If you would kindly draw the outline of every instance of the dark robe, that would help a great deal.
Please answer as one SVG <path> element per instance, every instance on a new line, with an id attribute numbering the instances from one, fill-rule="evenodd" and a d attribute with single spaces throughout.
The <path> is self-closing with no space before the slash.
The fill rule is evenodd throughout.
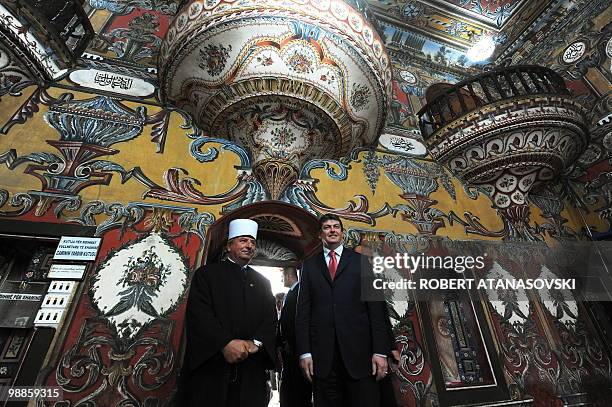
<path id="1" fill-rule="evenodd" d="M 275 343 L 276 315 L 275 300 L 272 294 L 269 281 L 263 276 L 252 269 L 242 270 L 239 265 L 229 261 L 205 266 L 196 271 L 192 281 L 187 305 L 185 321 L 186 331 L 186 348 L 178 397 L 180 407 L 199 407 L 203 405 L 218 407 L 225 407 L 231 380 L 239 376 L 240 384 L 231 386 L 231 391 L 239 393 L 241 407 L 264 407 L 268 405 L 267 375 L 265 369 L 273 369 L 275 364 Z M 233 339 L 258 340 L 263 343 L 263 348 L 243 361 L 235 364 L 226 363 L 222 353 L 223 347 Z"/>

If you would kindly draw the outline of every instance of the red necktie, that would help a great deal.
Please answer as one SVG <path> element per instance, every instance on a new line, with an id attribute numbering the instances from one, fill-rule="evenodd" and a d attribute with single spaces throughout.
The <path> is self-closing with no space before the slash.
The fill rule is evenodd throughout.
<path id="1" fill-rule="evenodd" d="M 335 277 L 337 268 L 337 262 L 336 255 L 335 251 L 331 251 L 329 252 L 330 260 L 328 266 L 329 273 L 332 280 L 333 281 Z"/>

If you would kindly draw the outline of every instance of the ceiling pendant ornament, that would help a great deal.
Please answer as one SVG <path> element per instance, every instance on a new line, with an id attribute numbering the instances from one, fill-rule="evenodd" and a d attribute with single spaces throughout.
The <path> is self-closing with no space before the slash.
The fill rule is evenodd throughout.
<path id="1" fill-rule="evenodd" d="M 507 240 L 542 240 L 541 231 L 529 225 L 529 207 L 527 201 L 529 192 L 552 182 L 574 163 L 589 143 L 584 108 L 572 100 L 562 78 L 550 69 L 531 66 L 517 66 L 498 69 L 463 81 L 455 85 L 442 84 L 428 89 L 428 104 L 419 112 L 422 133 L 431 154 L 457 176 L 469 183 L 478 185 L 490 196 L 504 223 L 503 237 Z"/>
<path id="2" fill-rule="evenodd" d="M 253 158 L 253 172 L 266 189 L 270 198 L 279 199 L 307 161 L 314 159 L 339 159 L 356 147 L 375 144 L 384 125 L 391 96 L 391 72 L 389 58 L 378 35 L 361 10 L 342 0 L 236 1 L 228 0 L 204 1 L 192 0 L 184 5 L 169 28 L 159 53 L 160 91 L 163 100 L 190 113 L 207 137 L 226 138 L 248 150 Z"/>
<path id="3" fill-rule="evenodd" d="M 280 200 L 285 189 L 297 181 L 298 177 L 298 173 L 297 169 L 287 162 L 273 159 L 269 159 L 256 163 L 253 169 L 253 174 L 261 181 L 268 192 L 272 200 Z"/>

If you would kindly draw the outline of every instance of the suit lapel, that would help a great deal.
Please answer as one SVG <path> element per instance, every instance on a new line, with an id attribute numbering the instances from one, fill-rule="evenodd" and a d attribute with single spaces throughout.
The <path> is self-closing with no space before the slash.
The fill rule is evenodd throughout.
<path id="1" fill-rule="evenodd" d="M 318 256 L 319 260 L 319 268 L 321 271 L 324 277 L 331 286 L 332 282 L 332 281 L 330 276 L 328 267 L 322 251 Z"/>
<path id="2" fill-rule="evenodd" d="M 351 255 L 352 257 L 352 252 L 351 250 L 344 247 L 342 253 L 337 269 L 335 277 L 336 280 L 339 276 L 348 265 L 350 261 Z"/>

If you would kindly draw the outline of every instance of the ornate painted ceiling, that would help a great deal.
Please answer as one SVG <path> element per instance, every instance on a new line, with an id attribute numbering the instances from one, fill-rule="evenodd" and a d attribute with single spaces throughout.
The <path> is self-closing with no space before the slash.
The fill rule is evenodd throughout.
<path id="1" fill-rule="evenodd" d="M 611 117 L 612 4 L 607 0 L 347 0 L 352 6 L 368 15 L 386 48 L 392 64 L 392 96 L 386 123 L 381 123 L 418 134 L 418 113 L 426 102 L 426 90 L 430 85 L 440 82 L 455 83 L 495 66 L 526 64 L 540 65 L 551 68 L 561 75 L 572 92 L 572 97 L 587 109 L 591 137 L 589 147 L 567 175 L 575 185 L 576 194 L 586 201 L 594 196 L 606 201 L 605 207 L 612 207 L 612 194 L 600 194 L 612 189 L 612 122 Z M 153 104 L 162 105 L 163 101 L 159 98 L 158 59 L 166 35 L 183 3 L 177 0 L 84 0 L 84 6 L 96 36 L 78 62 L 78 67 L 61 81 L 61 85 L 69 89 L 95 90 L 137 101 L 143 97 Z M 11 54 L 4 52 L 0 62 L 0 73 L 6 73 L 4 82 L 0 81 L 0 94 L 15 92 L 22 87 L 29 86 L 32 80 L 28 75 L 15 74 L 14 66 L 6 61 Z M 468 50 L 485 37 L 490 39 L 496 47 L 490 57 L 477 62 L 468 56 Z M 111 81 L 105 71 L 120 75 L 124 82 Z M 101 74 L 91 78 L 96 83 L 82 79 L 91 74 L 92 69 Z M 133 78 L 134 86 L 131 92 L 124 91 L 127 86 Z M 221 0 L 205 0 L 211 4 L 218 4 Z M 318 4 L 325 0 L 312 0 Z M 334 79 L 328 75 L 323 79 Z"/>
<path id="2" fill-rule="evenodd" d="M 610 130 L 610 85 L 612 78 L 610 71 L 612 6 L 608 0 L 350 0 L 352 6 L 367 14 L 378 31 L 392 61 L 393 93 L 386 124 L 418 133 L 418 112 L 425 103 L 426 88 L 437 82 L 454 83 L 494 66 L 525 64 L 541 65 L 552 68 L 562 76 L 573 95 L 590 113 L 591 143 L 584 156 L 577 161 L 570 176 L 582 185 L 602 188 L 606 182 L 600 174 L 612 173 L 608 158 L 612 153 Z M 81 64 L 91 68 L 137 76 L 157 87 L 158 55 L 166 33 L 180 7 L 181 1 L 141 0 L 87 0 L 85 4 L 97 36 L 81 60 Z M 491 39 L 496 47 L 489 58 L 476 63 L 468 55 L 468 49 L 484 38 Z"/>
<path id="3" fill-rule="evenodd" d="M 598 16 L 611 15 L 605 11 L 610 2 L 602 0 L 353 0 L 354 6 L 361 10 L 365 10 L 376 27 L 396 67 L 393 75 L 409 93 L 422 97 L 427 86 L 436 82 L 456 82 L 467 76 L 476 74 L 492 65 L 527 63 L 550 65 L 551 45 L 557 51 L 570 45 L 568 35 L 589 32 L 588 26 Z M 95 40 L 91 43 L 85 60 L 94 61 L 99 58 L 132 68 L 141 68 L 144 77 L 156 73 L 158 52 L 167 30 L 179 8 L 180 1 L 142 0 L 89 0 L 84 2 L 89 10 L 91 21 L 97 33 Z M 467 50 L 483 38 L 491 39 L 495 46 L 492 56 L 476 63 L 468 57 Z"/>
<path id="4" fill-rule="evenodd" d="M 570 36 L 585 32 L 597 16 L 607 16 L 610 22 L 610 13 L 606 11 L 610 3 L 606 1 L 563 0 L 367 0 L 377 20 L 379 29 L 391 56 L 395 63 L 406 68 L 429 71 L 431 75 L 453 82 L 465 76 L 477 73 L 492 65 L 527 63 L 549 65 L 551 46 L 564 48 L 570 44 Z M 469 48 L 484 38 L 490 38 L 496 46 L 492 56 L 480 62 L 474 62 L 466 55 Z"/>
<path id="5" fill-rule="evenodd" d="M 550 11 L 552 3 L 563 3 L 555 0 L 387 0 L 380 1 L 370 0 L 369 3 L 378 20 L 380 28 L 384 34 L 388 48 L 400 60 L 406 54 L 411 54 L 413 59 L 419 63 L 431 66 L 460 75 L 476 72 L 494 61 L 512 47 L 531 24 L 542 17 L 545 11 Z M 468 49 L 483 38 L 490 38 L 496 47 L 492 56 L 486 60 L 478 63 L 471 61 L 465 53 Z"/>

